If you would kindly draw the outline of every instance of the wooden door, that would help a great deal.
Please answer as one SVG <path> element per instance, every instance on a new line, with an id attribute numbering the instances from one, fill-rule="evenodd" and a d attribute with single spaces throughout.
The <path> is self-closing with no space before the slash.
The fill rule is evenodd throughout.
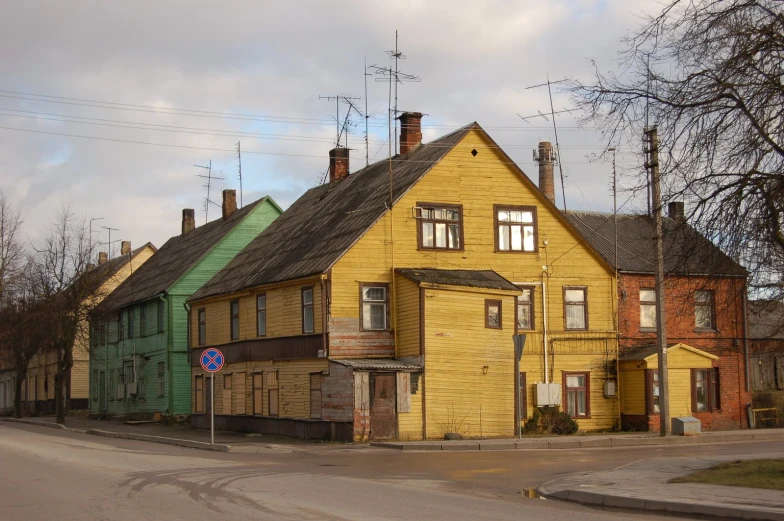
<path id="1" fill-rule="evenodd" d="M 394 374 L 372 374 L 370 384 L 371 388 L 370 421 L 370 439 L 387 439 L 394 438 L 396 433 L 396 397 L 395 386 L 396 378 Z"/>

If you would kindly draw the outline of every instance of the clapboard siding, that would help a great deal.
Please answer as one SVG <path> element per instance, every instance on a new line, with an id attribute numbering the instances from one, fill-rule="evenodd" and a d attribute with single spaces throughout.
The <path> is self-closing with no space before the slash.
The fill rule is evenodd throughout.
<path id="1" fill-rule="evenodd" d="M 397 343 L 396 354 L 397 358 L 406 357 L 415 357 L 420 355 L 420 294 L 418 284 L 398 274 L 395 278 L 397 295 L 395 304 L 397 308 Z"/>

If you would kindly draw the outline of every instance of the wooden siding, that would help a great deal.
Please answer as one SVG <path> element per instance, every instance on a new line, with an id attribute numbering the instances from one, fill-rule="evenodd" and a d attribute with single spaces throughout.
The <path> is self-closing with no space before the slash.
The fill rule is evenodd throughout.
<path id="1" fill-rule="evenodd" d="M 426 303 L 425 328 L 426 360 L 425 367 L 426 388 L 427 438 L 442 438 L 446 432 L 457 432 L 465 436 L 510 436 L 514 434 L 514 398 L 513 353 L 511 346 L 512 322 L 508 316 L 500 329 L 485 328 L 485 295 L 460 291 L 446 291 L 427 289 L 424 294 Z M 510 296 L 503 297 L 492 295 L 501 301 L 504 309 L 511 310 L 515 299 Z"/>
<path id="2" fill-rule="evenodd" d="M 247 362 L 227 364 L 220 372 L 234 374 L 232 394 L 232 413 L 223 410 L 224 391 L 221 378 L 216 379 L 215 397 L 216 414 L 253 415 L 253 374 L 263 373 L 263 407 L 261 416 L 269 416 L 269 389 L 276 388 L 279 393 L 279 417 L 288 418 L 310 418 L 310 374 L 326 372 L 328 363 L 326 359 L 295 361 L 269 361 Z M 208 375 L 199 367 L 194 367 L 192 371 L 193 377 L 205 376 L 205 385 L 209 384 Z M 270 375 L 277 370 L 277 383 L 276 385 Z"/>
<path id="3" fill-rule="evenodd" d="M 622 390 L 621 399 L 621 413 L 628 415 L 642 415 L 646 414 L 645 370 L 637 367 L 638 363 L 634 362 L 622 362 L 620 366 L 620 386 Z"/>
<path id="4" fill-rule="evenodd" d="M 396 274 L 396 283 L 397 329 L 397 343 L 396 354 L 397 358 L 408 357 L 417 357 L 421 355 L 420 348 L 420 292 L 418 286 L 415 282 Z"/>
<path id="5" fill-rule="evenodd" d="M 301 297 L 302 287 L 313 287 L 314 334 L 322 334 L 322 300 L 320 278 L 309 278 L 289 284 L 258 288 L 252 291 L 229 295 L 203 303 L 194 303 L 191 307 L 191 347 L 198 347 L 198 310 L 205 309 L 206 316 L 206 346 L 214 346 L 232 342 L 230 331 L 230 302 L 236 299 L 240 304 L 240 324 L 238 341 L 303 335 Z M 266 294 L 266 335 L 259 337 L 257 331 L 256 296 L 262 292 Z"/>
<path id="6" fill-rule="evenodd" d="M 398 412 L 398 437 L 402 440 L 420 440 L 423 438 L 422 413 L 422 400 L 421 373 L 413 373 L 409 375 L 409 385 L 411 386 L 409 391 L 410 401 L 410 412 Z M 399 394 L 402 390 L 398 389 Z"/>

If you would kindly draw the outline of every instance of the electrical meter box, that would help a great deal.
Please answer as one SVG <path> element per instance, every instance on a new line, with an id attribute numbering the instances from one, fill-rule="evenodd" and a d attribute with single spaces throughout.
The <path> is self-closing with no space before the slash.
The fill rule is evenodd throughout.
<path id="1" fill-rule="evenodd" d="M 613 381 L 606 381 L 604 384 L 604 396 L 607 397 L 612 397 L 616 395 L 616 383 Z"/>
<path id="2" fill-rule="evenodd" d="M 554 383 L 535 383 L 536 392 L 535 399 L 536 397 L 535 407 L 553 406 L 561 406 L 561 385 Z"/>

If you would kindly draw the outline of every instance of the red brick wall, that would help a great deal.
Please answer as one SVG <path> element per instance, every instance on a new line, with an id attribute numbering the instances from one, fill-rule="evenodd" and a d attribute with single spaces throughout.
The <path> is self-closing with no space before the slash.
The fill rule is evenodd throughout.
<path id="1" fill-rule="evenodd" d="M 742 304 L 745 280 L 732 278 L 682 277 L 667 277 L 665 283 L 665 294 L 666 330 L 668 343 L 683 343 L 717 356 L 720 376 L 721 410 L 713 413 L 693 413 L 701 421 L 703 430 L 721 430 L 747 427 L 746 406 L 751 400 L 751 393 L 746 391 L 746 377 Z M 637 346 L 656 344 L 656 332 L 640 330 L 640 312 L 639 293 L 640 289 L 654 288 L 654 276 L 621 274 L 619 278 L 619 312 L 620 346 L 621 352 Z M 697 331 L 695 325 L 694 292 L 699 289 L 714 290 L 716 330 L 711 332 Z M 649 419 L 650 430 L 659 430 L 659 420 L 657 416 Z"/>

